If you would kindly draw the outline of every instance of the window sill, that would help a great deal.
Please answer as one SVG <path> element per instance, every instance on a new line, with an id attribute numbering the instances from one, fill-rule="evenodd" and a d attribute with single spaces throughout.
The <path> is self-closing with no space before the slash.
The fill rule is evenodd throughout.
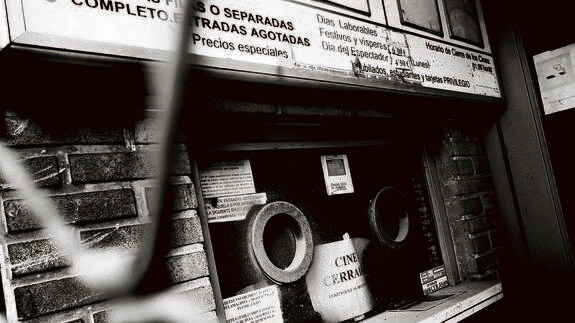
<path id="1" fill-rule="evenodd" d="M 500 282 L 496 281 L 483 281 L 481 282 L 467 282 L 461 283 L 455 286 L 451 286 L 436 292 L 430 295 L 437 301 L 422 302 L 401 310 L 390 310 L 365 320 L 362 322 L 379 322 L 386 321 L 402 323 L 405 322 L 457 322 L 471 315 L 503 298 L 502 286 Z"/>

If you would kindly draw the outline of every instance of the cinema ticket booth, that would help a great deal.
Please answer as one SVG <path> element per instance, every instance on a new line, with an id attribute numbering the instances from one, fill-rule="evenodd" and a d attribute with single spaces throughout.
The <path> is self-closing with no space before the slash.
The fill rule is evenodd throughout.
<path id="1" fill-rule="evenodd" d="M 210 286 L 213 291 L 216 320 L 234 322 L 301 322 L 461 320 L 503 298 L 503 292 L 497 270 L 497 247 L 494 243 L 496 199 L 481 134 L 503 110 L 503 98 L 480 1 L 433 0 L 425 1 L 392 0 L 254 1 L 193 0 L 190 68 L 181 125 L 197 201 L 197 215 L 201 223 Z M 48 71 L 51 64 L 72 64 L 72 69 L 99 66 L 131 81 L 148 72 L 169 57 L 184 1 L 14 1 L 6 1 L 5 13 L 10 29 L 2 32 L 6 56 L 20 64 L 39 61 Z M 109 91 L 123 100 L 138 93 L 117 80 Z M 150 96 L 142 104 L 153 102 L 153 91 L 142 94 Z"/>

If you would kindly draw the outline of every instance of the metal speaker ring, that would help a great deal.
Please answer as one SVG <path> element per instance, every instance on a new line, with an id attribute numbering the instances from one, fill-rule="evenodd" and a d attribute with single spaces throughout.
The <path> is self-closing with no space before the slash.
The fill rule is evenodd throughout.
<path id="1" fill-rule="evenodd" d="M 267 277 L 276 283 L 281 284 L 294 282 L 302 278 L 307 272 L 313 259 L 313 239 L 310 225 L 304 214 L 295 206 L 287 202 L 281 201 L 277 201 L 262 205 L 257 205 L 251 208 L 250 213 L 250 223 L 248 227 L 248 245 L 253 249 L 253 255 L 259 266 Z M 280 268 L 273 263 L 267 253 L 264 244 L 264 232 L 270 220 L 277 216 L 287 216 L 294 220 L 295 225 L 291 228 L 295 241 L 295 251 L 292 262 L 284 269 Z"/>
<path id="2" fill-rule="evenodd" d="M 375 198 L 371 200 L 368 212 L 368 218 L 370 231 L 378 239 L 380 243 L 392 249 L 398 249 L 406 246 L 409 242 L 409 237 L 411 222 L 409 211 L 410 207 L 406 198 L 400 190 L 394 187 L 383 187 L 377 194 Z"/>

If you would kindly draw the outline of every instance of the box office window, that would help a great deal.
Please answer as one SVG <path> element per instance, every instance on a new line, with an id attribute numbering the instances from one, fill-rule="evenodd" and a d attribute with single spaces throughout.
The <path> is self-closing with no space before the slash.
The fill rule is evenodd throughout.
<path id="1" fill-rule="evenodd" d="M 200 178 L 208 172 L 214 181 L 219 176 L 247 177 L 241 168 L 249 164 L 255 190 L 231 192 L 223 190 L 219 193 L 228 196 L 215 196 L 205 199 L 208 215 L 209 227 L 224 304 L 235 297 L 273 286 L 279 290 L 277 300 L 286 321 L 314 321 L 334 315 L 337 320 L 352 319 L 334 314 L 333 304 L 350 305 L 344 302 L 346 296 L 364 288 L 366 293 L 355 295 L 357 308 L 348 308 L 345 312 L 371 315 L 424 299 L 420 273 L 443 264 L 442 258 L 422 168 L 420 150 L 396 145 L 384 146 L 260 151 L 218 153 L 199 161 Z M 329 195 L 321 159 L 326 156 L 338 156 L 327 160 L 327 175 L 339 177 L 350 175 L 354 192 Z M 291 269 L 297 272 L 299 247 L 310 242 L 305 239 L 311 239 L 314 254 L 310 260 L 311 264 L 290 282 Z M 264 194 L 264 204 L 261 199 L 248 209 L 243 203 L 229 204 L 229 201 L 256 200 L 247 197 Z M 245 212 L 245 217 L 223 219 L 221 215 L 235 205 L 237 213 Z M 283 271 L 268 270 L 259 257 L 269 258 L 270 262 Z M 255 244 L 253 236 L 258 234 L 263 244 L 262 252 Z M 271 217 L 263 205 L 278 208 Z M 230 165 L 241 165 L 235 174 L 229 173 Z M 318 304 L 317 297 L 330 301 L 331 305 Z M 230 181 L 227 185 L 239 187 L 245 184 Z M 302 226 L 299 217 L 302 213 L 307 223 Z M 333 256 L 333 266 L 323 260 Z M 354 285 L 349 283 L 359 278 L 363 281 Z M 213 165 L 222 171 L 216 176 Z M 301 212 L 296 215 L 291 211 L 295 208 Z M 320 291 L 312 290 L 317 283 Z"/>

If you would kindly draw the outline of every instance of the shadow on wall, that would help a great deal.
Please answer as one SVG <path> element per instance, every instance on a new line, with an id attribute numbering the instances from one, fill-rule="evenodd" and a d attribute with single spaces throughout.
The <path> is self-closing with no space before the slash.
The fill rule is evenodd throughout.
<path id="1" fill-rule="evenodd" d="M 154 161 L 162 127 L 155 126 L 157 120 L 148 120 L 151 114 L 157 118 L 157 108 L 148 102 L 154 95 L 150 89 L 146 66 L 142 63 L 113 60 L 108 64 L 103 60 L 93 61 L 83 56 L 59 57 L 35 56 L 31 51 L 0 52 L 0 68 L 9 83 L 2 86 L 0 101 L 0 116 L 5 117 L 6 122 L 0 122 L 0 141 L 14 148 L 17 154 L 13 159 L 23 158 L 25 167 L 37 160 L 53 162 L 49 168 L 60 170 L 49 177 L 38 180 L 36 172 L 32 174 L 37 185 L 49 188 L 51 203 L 57 204 L 56 200 L 67 201 L 59 210 L 65 223 L 79 222 L 85 233 L 97 220 L 87 220 L 83 215 L 97 216 L 111 209 L 109 223 L 98 224 L 107 226 L 114 222 L 120 231 L 127 228 L 150 226 L 146 212 L 155 213 L 147 202 L 152 199 L 144 189 L 151 188 L 157 183 L 152 180 L 158 168 Z M 128 321 L 147 316 L 150 320 L 159 319 L 182 321 L 182 315 L 190 306 L 190 297 L 184 298 L 184 292 L 196 298 L 206 297 L 204 311 L 214 310 L 212 291 L 207 275 L 197 258 L 205 262 L 202 244 L 203 239 L 200 228 L 195 241 L 184 241 L 186 254 L 172 255 L 166 261 L 173 274 L 161 281 L 155 270 L 153 277 L 146 277 L 136 293 L 149 294 L 172 284 L 182 291 L 181 298 L 159 293 L 157 298 L 140 298 L 135 302 L 122 303 L 116 320 Z M 51 322 L 62 311 L 74 312 L 76 308 L 102 300 L 102 292 L 86 287 L 77 279 L 61 275 L 84 273 L 81 260 L 77 273 L 65 263 L 51 261 L 35 272 L 59 271 L 57 277 L 47 282 L 14 287 L 6 295 L 16 299 L 16 305 L 8 303 L 9 320 L 33 318 L 48 314 Z M 172 174 L 172 185 L 180 184 L 193 192 L 189 177 L 191 173 L 186 151 L 177 151 L 186 158 L 172 158 L 172 164 L 186 166 Z M 187 218 L 181 211 L 176 217 L 164 216 L 168 224 L 163 227 L 168 230 L 197 220 L 197 216 Z M 71 175 L 75 160 L 79 170 L 83 156 L 88 162 L 87 173 L 93 175 L 98 171 L 102 178 L 81 179 L 82 175 Z M 11 236 L 10 247 L 19 246 L 21 237 L 38 228 L 34 227 L 21 230 Z M 17 180 L 0 175 L 0 191 L 15 189 Z M 130 214 L 123 214 L 124 205 L 109 203 L 121 199 L 120 191 L 128 193 L 124 198 L 132 204 Z M 14 252 L 2 273 L 18 270 L 18 260 Z M 57 302 L 44 293 L 46 284 L 59 289 Z M 32 258 L 39 257 L 42 252 L 50 252 L 51 244 L 44 240 L 35 240 L 36 246 L 45 243 L 48 247 L 35 252 Z M 188 203 L 185 211 L 191 214 L 196 195 L 189 193 Z M 159 240 L 166 248 L 176 248 L 174 238 Z M 112 268 L 110 260 L 103 253 L 98 264 Z M 76 159 L 68 165 L 61 162 L 67 159 L 55 156 L 73 155 Z M 138 205 L 136 213 L 134 194 L 141 198 L 145 206 Z M 181 265 L 177 262 L 191 262 L 199 268 Z M 0 313 L 7 312 L 1 297 Z M 63 184 L 65 171 L 69 176 L 67 184 Z M 99 202 L 97 208 L 94 201 L 85 203 L 91 197 Z M 102 312 L 83 315 L 96 317 Z M 104 305 L 100 304 L 93 309 L 102 310 Z M 109 200 L 100 196 L 109 193 Z M 108 276 L 112 281 L 117 272 Z M 123 187 L 128 180 L 131 187 Z M 164 203 L 166 210 L 172 203 Z M 87 211 L 88 203 L 93 210 Z M 0 153 L 4 160 L 7 154 Z"/>
<path id="2" fill-rule="evenodd" d="M 107 63 L 83 57 L 51 57 L 44 54 L 39 58 L 32 52 L 14 51 L 0 53 L 0 67 L 4 79 L 9 81 L 3 84 L 0 105 L 0 112 L 14 111 L 22 118 L 29 119 L 49 133 L 61 134 L 73 128 L 91 128 L 97 130 L 121 127 L 143 118 L 143 108 L 150 91 L 145 78 L 143 64 L 136 62 L 125 63 L 116 61 Z"/>

